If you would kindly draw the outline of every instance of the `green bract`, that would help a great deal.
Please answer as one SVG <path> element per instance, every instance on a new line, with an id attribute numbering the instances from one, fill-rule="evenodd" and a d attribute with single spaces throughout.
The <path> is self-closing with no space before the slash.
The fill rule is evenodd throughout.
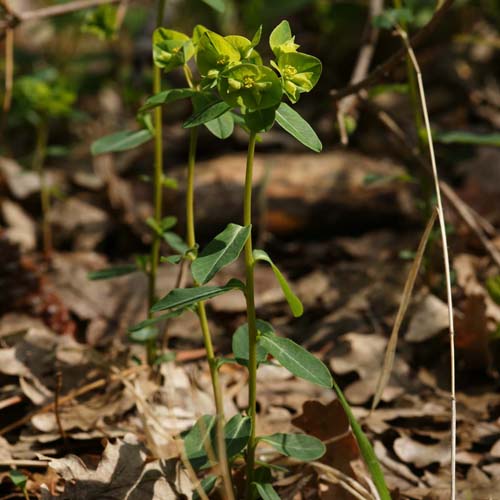
<path id="1" fill-rule="evenodd" d="M 279 79 L 272 69 L 268 67 L 246 63 L 235 66 L 224 71 L 220 76 L 218 87 L 219 92 L 223 100 L 234 107 L 240 107 L 243 113 L 274 107 L 278 105 L 282 99 L 283 91 L 281 83 Z"/>
<path id="2" fill-rule="evenodd" d="M 76 98 L 76 94 L 65 86 L 64 84 L 55 78 L 44 79 L 33 76 L 26 76 L 19 79 L 16 83 L 16 93 L 18 98 L 26 103 L 30 108 L 43 115 L 54 117 L 58 117 L 68 115 L 72 110 L 72 106 Z"/>
<path id="3" fill-rule="evenodd" d="M 321 61 L 316 57 L 306 54 L 298 52 L 285 52 L 280 54 L 277 64 L 273 62 L 272 64 L 278 69 L 282 77 L 284 91 L 292 103 L 296 103 L 302 93 L 311 91 L 318 81 L 321 75 L 322 69 Z"/>
<path id="4" fill-rule="evenodd" d="M 187 35 L 173 30 L 162 28 L 158 28 L 154 31 L 153 38 L 153 60 L 156 65 L 168 72 L 186 63 L 194 54 L 194 49 L 192 41 Z"/>
<path id="5" fill-rule="evenodd" d="M 207 29 L 199 38 L 197 45 L 196 62 L 201 75 L 210 79 L 216 79 L 221 71 L 232 65 L 239 63 L 241 59 L 240 52 L 230 42 L 220 35 Z M 202 28 L 198 28 L 198 33 Z"/>
<path id="6" fill-rule="evenodd" d="M 295 52 L 300 46 L 294 43 L 295 38 L 292 34 L 288 21 L 285 20 L 280 23 L 272 32 L 269 39 L 269 43 L 272 50 L 276 57 L 279 57 L 281 53 L 286 53 Z"/>

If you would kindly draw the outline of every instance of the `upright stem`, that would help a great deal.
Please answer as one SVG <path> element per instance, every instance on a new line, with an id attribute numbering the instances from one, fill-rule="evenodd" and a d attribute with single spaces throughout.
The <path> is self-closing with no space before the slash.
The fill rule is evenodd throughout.
<path id="1" fill-rule="evenodd" d="M 160 225 L 162 217 L 163 169 L 163 146 L 162 123 L 162 106 L 157 106 L 154 111 L 155 146 L 154 151 L 154 219 Z M 151 248 L 149 276 L 148 310 L 150 310 L 155 301 L 156 281 L 160 250 L 161 236 L 155 232 Z M 153 63 L 153 94 L 158 94 L 161 90 L 161 69 Z M 156 23 L 157 27 L 161 26 L 164 16 L 166 0 L 158 0 L 157 20 Z M 154 360 L 156 348 L 155 340 L 151 340 L 147 347 L 148 361 L 151 364 Z"/>
<path id="2" fill-rule="evenodd" d="M 249 340 L 249 361 L 248 365 L 249 375 L 249 400 L 248 413 L 251 418 L 251 432 L 248 444 L 247 465 L 247 486 L 246 497 L 248 500 L 251 496 L 251 484 L 253 480 L 253 476 L 255 461 L 256 435 L 256 383 L 257 365 L 256 352 L 257 334 L 254 289 L 254 261 L 251 235 L 246 242 L 245 249 L 246 289 L 247 317 Z M 247 158 L 245 182 L 244 203 L 244 225 L 247 226 L 252 223 L 252 190 L 253 168 L 256 139 L 256 133 L 251 133 L 249 140 Z"/>
<path id="3" fill-rule="evenodd" d="M 224 436 L 224 415 L 223 398 L 220 384 L 217 364 L 207 318 L 206 310 L 204 302 L 199 302 L 197 306 L 197 311 L 200 323 L 210 371 L 217 416 L 217 446 L 218 456 L 225 493 L 225 498 L 229 500 L 234 500 L 234 495 Z M 194 179 L 196 156 L 196 150 L 198 134 L 198 127 L 191 128 L 189 149 L 187 182 L 186 195 L 186 237 L 188 247 L 192 248 L 196 245 L 194 208 Z M 198 286 L 197 282 L 194 286 Z"/>
<path id="4" fill-rule="evenodd" d="M 40 184 L 40 196 L 42 216 L 42 226 L 43 252 L 46 259 L 50 260 L 53 248 L 52 239 L 52 234 L 49 217 L 50 207 L 50 190 L 47 184 L 44 166 L 48 139 L 48 130 L 47 123 L 45 118 L 41 118 L 36 130 L 36 147 L 33 162 L 33 169 L 38 173 Z"/>

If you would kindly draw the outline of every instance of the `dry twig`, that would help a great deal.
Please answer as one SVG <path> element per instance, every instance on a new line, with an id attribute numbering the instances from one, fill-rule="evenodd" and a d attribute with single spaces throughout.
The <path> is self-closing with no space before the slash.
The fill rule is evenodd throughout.
<path id="1" fill-rule="evenodd" d="M 428 144 L 437 202 L 438 216 L 440 228 L 443 251 L 449 323 L 450 357 L 450 372 L 451 424 L 451 500 L 455 500 L 456 496 L 456 407 L 455 374 L 455 355 L 453 302 L 451 284 L 451 277 L 445 221 L 444 213 L 441 198 L 441 193 L 430 124 L 422 75 L 417 59 L 405 31 L 398 27 L 397 30 L 403 41 L 416 73 Z"/>

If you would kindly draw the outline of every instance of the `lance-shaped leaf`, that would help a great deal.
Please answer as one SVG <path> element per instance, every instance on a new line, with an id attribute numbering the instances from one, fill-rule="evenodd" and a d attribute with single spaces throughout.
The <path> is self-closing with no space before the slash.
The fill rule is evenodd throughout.
<path id="1" fill-rule="evenodd" d="M 198 255 L 191 267 L 192 274 L 195 281 L 200 284 L 204 284 L 211 280 L 218 271 L 236 260 L 239 256 L 251 232 L 251 226 L 241 226 L 237 224 L 230 223 L 227 227 L 210 242 Z"/>
<path id="2" fill-rule="evenodd" d="M 248 324 L 245 323 L 238 328 L 234 333 L 232 339 L 232 350 L 237 362 L 245 366 L 248 366 L 249 352 L 249 347 Z M 267 358 L 267 351 L 260 345 L 260 341 L 258 337 L 257 341 L 256 352 L 256 358 L 258 364 L 265 361 Z M 267 331 L 273 333 L 275 332 L 271 324 L 265 321 L 257 319 L 256 322 L 257 329 L 259 334 Z"/>
<path id="3" fill-rule="evenodd" d="M 273 61 L 272 65 L 276 67 L 282 76 L 284 90 L 289 99 L 294 103 L 298 101 L 301 93 L 308 92 L 312 90 L 320 78 L 322 70 L 322 65 L 320 60 L 312 55 L 296 52 L 290 52 L 279 55 L 277 66 Z"/>
<path id="4" fill-rule="evenodd" d="M 226 5 L 225 4 L 225 0 L 202 0 L 204 3 L 208 5 L 215 10 L 220 13 L 224 13 Z"/>
<path id="5" fill-rule="evenodd" d="M 154 108 L 158 106 L 164 105 L 179 100 L 191 97 L 199 93 L 197 90 L 188 88 L 183 88 L 181 89 L 171 89 L 163 91 L 159 93 L 148 98 L 145 103 L 140 109 L 139 112 L 144 112 Z"/>
<path id="6" fill-rule="evenodd" d="M 272 435 L 259 437 L 259 441 L 266 442 L 283 455 L 292 457 L 304 461 L 309 461 L 316 460 L 322 457 L 326 451 L 326 447 L 320 440 L 315 437 L 304 434 L 291 434 L 277 433 Z"/>
<path id="7" fill-rule="evenodd" d="M 317 385 L 328 388 L 332 387 L 333 380 L 330 372 L 323 362 L 305 349 L 291 340 L 291 339 L 280 337 L 271 332 L 263 331 L 260 337 L 260 345 L 279 362 L 284 367 L 297 377 L 307 380 Z"/>
<path id="8" fill-rule="evenodd" d="M 251 484 L 253 484 L 257 490 L 257 491 L 262 499 L 263 500 L 280 500 L 279 496 L 270 483 L 263 483 L 255 482 Z"/>
<path id="9" fill-rule="evenodd" d="M 169 309 L 174 309 L 185 308 L 195 304 L 201 301 L 204 301 L 236 289 L 244 290 L 244 286 L 242 282 L 236 279 L 231 279 L 225 286 L 204 286 L 188 288 L 176 289 L 173 290 L 154 305 L 151 309 L 152 312 L 156 312 Z"/>
<path id="10" fill-rule="evenodd" d="M 142 343 L 146 343 L 151 341 L 157 338 L 159 334 L 158 328 L 148 326 L 141 329 L 134 330 L 133 332 L 130 332 L 129 337 L 133 342 Z"/>
<path id="11" fill-rule="evenodd" d="M 251 433 L 251 418 L 240 414 L 235 414 L 226 424 L 224 430 L 227 455 L 229 460 L 239 454 L 246 446 Z"/>
<path id="12" fill-rule="evenodd" d="M 297 317 L 301 316 L 303 313 L 303 306 L 301 302 L 297 296 L 293 293 L 288 283 L 283 275 L 265 251 L 256 249 L 253 252 L 254 259 L 257 261 L 264 261 L 270 264 L 273 271 L 281 287 L 287 301 L 291 309 L 294 316 Z"/>
<path id="13" fill-rule="evenodd" d="M 141 145 L 149 141 L 154 137 L 150 130 L 145 129 L 134 131 L 121 131 L 101 138 L 93 142 L 91 146 L 91 154 L 96 155 L 116 152 L 120 152 L 132 149 Z"/>
<path id="14" fill-rule="evenodd" d="M 280 80 L 274 71 L 269 67 L 246 63 L 228 68 L 221 74 L 218 83 L 218 89 L 222 99 L 232 107 L 240 107 L 243 113 L 274 107 L 278 105 L 282 98 L 283 90 Z"/>
<path id="15" fill-rule="evenodd" d="M 196 60 L 198 69 L 202 76 L 207 76 L 210 78 L 216 78 L 219 72 L 223 71 L 229 65 L 238 63 L 241 58 L 240 52 L 222 36 L 210 30 L 206 30 L 199 37 L 196 44 Z"/>
<path id="16" fill-rule="evenodd" d="M 217 481 L 217 476 L 212 474 L 204 477 L 200 482 L 200 486 L 203 492 L 208 496 L 213 489 L 214 488 Z M 201 498 L 200 494 L 197 490 L 193 490 L 192 500 L 200 500 Z"/>
<path id="17" fill-rule="evenodd" d="M 104 280 L 119 277 L 133 273 L 138 271 L 137 265 L 129 265 L 117 266 L 103 269 L 95 271 L 88 273 L 88 279 L 93 280 Z"/>
<path id="18" fill-rule="evenodd" d="M 186 455 L 192 466 L 195 470 L 199 470 L 209 464 L 209 456 L 215 460 L 215 449 L 213 444 L 215 440 L 216 426 L 216 417 L 211 415 L 203 415 L 187 433 L 183 437 Z"/>
<path id="19" fill-rule="evenodd" d="M 183 124 L 183 128 L 190 128 L 204 124 L 212 121 L 216 119 L 230 110 L 231 106 L 225 102 L 218 99 L 213 99 L 209 102 L 199 110 L 194 112 L 192 116 L 186 120 Z"/>
<path id="20" fill-rule="evenodd" d="M 363 431 L 352 411 L 343 393 L 334 379 L 333 382 L 333 387 L 336 393 L 337 397 L 347 416 L 352 430 L 362 454 L 364 460 L 370 472 L 379 496 L 381 500 L 391 500 L 391 496 L 388 488 L 386 484 L 384 474 L 369 440 Z"/>
<path id="21" fill-rule="evenodd" d="M 163 69 L 168 72 L 186 63 L 194 54 L 194 47 L 189 37 L 183 33 L 161 27 L 155 30 L 153 34 L 153 58 L 155 65 Z"/>
<path id="22" fill-rule="evenodd" d="M 276 111 L 276 121 L 283 129 L 307 147 L 316 152 L 320 152 L 322 149 L 322 144 L 320 140 L 313 129 L 306 120 L 303 119 L 299 113 L 298 113 L 286 103 L 282 102 Z"/>
<path id="23" fill-rule="evenodd" d="M 147 319 L 128 328 L 128 333 L 133 333 L 156 324 L 159 322 L 174 318 L 180 316 L 186 310 L 182 309 L 174 310 L 156 317 L 151 318 Z"/>
<path id="24" fill-rule="evenodd" d="M 295 52 L 300 46 L 294 43 L 294 36 L 292 36 L 291 30 L 288 21 L 284 20 L 279 24 L 275 27 L 270 36 L 269 40 L 269 44 L 272 50 L 277 58 L 281 53 L 290 52 Z"/>
<path id="25" fill-rule="evenodd" d="M 230 111 L 226 111 L 226 112 L 214 119 L 204 123 L 205 127 L 214 135 L 220 139 L 226 139 L 233 133 L 234 127 L 234 120 Z M 198 94 L 193 96 L 192 102 L 195 114 L 208 106 L 214 103 L 214 99 L 212 95 L 199 92 Z"/>

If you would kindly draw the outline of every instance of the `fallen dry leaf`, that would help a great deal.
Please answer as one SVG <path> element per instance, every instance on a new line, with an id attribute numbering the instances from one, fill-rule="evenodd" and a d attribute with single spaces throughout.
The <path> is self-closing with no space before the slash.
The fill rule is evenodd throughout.
<path id="1" fill-rule="evenodd" d="M 106 446 L 101 459 L 95 470 L 89 469 L 85 463 L 75 455 L 70 455 L 64 458 L 51 460 L 49 466 L 57 472 L 65 481 L 64 492 L 60 495 L 52 495 L 46 487 L 42 489 L 42 499 L 47 500 L 101 500 L 105 498 L 111 500 L 122 500 L 126 498 L 130 500 L 177 500 L 182 495 L 190 496 L 192 488 L 191 482 L 176 460 L 171 460 L 166 462 L 154 461 L 147 461 L 148 457 L 143 447 L 134 435 L 128 433 L 123 440 L 118 440 L 114 443 L 109 442 Z"/>

